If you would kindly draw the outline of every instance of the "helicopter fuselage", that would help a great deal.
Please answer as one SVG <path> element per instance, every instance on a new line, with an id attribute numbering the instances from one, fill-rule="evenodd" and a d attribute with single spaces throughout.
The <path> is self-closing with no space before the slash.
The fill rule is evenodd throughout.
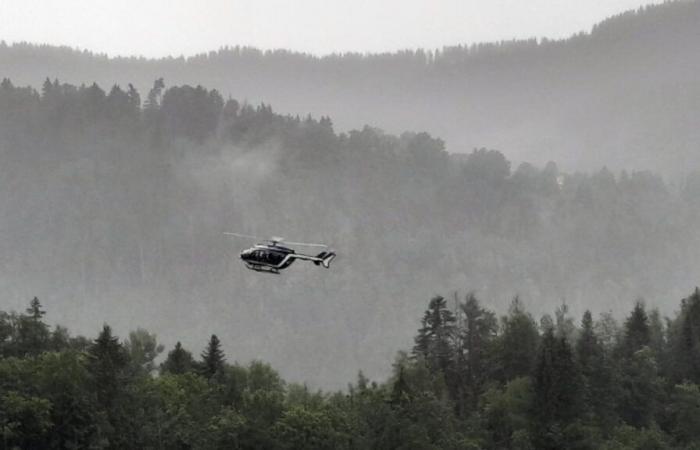
<path id="1" fill-rule="evenodd" d="M 270 244 L 258 244 L 241 252 L 240 256 L 247 268 L 255 271 L 279 274 L 279 271 L 288 267 L 297 259 L 305 260 L 324 267 L 328 268 L 331 262 L 336 256 L 334 252 L 325 251 L 316 256 L 299 253 L 290 248 L 279 245 L 274 241 Z"/>
<path id="2" fill-rule="evenodd" d="M 240 257 L 249 269 L 264 272 L 277 273 L 281 270 L 290 266 L 294 261 L 296 253 L 293 249 L 277 245 L 272 245 L 258 244 L 251 248 L 245 250 L 241 252 Z"/>

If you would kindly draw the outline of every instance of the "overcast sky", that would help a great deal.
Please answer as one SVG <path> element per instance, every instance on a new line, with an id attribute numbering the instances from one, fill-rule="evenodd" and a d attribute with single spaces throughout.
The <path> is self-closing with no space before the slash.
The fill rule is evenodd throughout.
<path id="1" fill-rule="evenodd" d="M 262 48 L 286 48 L 320 54 L 349 51 L 374 52 L 410 48 L 437 48 L 447 45 L 529 37 L 564 37 L 582 30 L 588 31 L 593 24 L 608 16 L 660 0 L 310 0 L 0 0 L 0 38 L 8 42 L 25 41 L 66 45 L 116 55 L 142 55 L 146 56 L 187 55 L 219 48 L 226 45 L 251 45 Z"/>

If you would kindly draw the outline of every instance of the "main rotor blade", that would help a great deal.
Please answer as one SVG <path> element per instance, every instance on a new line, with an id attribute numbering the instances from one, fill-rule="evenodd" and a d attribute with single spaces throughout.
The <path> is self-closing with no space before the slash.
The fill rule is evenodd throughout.
<path id="1" fill-rule="evenodd" d="M 292 242 L 287 241 L 283 241 L 285 244 L 292 245 L 306 246 L 313 247 L 319 247 L 328 248 L 328 245 L 322 244 L 312 243 Z"/>
<path id="2" fill-rule="evenodd" d="M 229 232 L 225 232 L 222 234 L 226 235 L 244 238 L 253 239 L 262 239 L 260 238 L 255 236 L 237 233 Z"/>

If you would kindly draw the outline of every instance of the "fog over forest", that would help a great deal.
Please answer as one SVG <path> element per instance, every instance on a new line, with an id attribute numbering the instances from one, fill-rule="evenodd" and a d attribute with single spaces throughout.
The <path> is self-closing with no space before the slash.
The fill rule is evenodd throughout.
<path id="1" fill-rule="evenodd" d="M 553 159 L 565 170 L 597 170 L 604 166 L 617 170 L 656 170 L 668 175 L 683 175 L 700 162 L 697 153 L 700 137 L 696 122 L 699 107 L 700 33 L 700 2 L 680 1 L 622 14 L 599 23 L 593 30 L 561 41 L 518 41 L 368 55 L 352 54 L 317 57 L 285 50 L 262 52 L 252 48 L 231 47 L 188 58 L 141 59 L 137 58 L 114 58 L 63 48 L 22 44 L 0 47 L 0 68 L 15 84 L 39 86 L 46 76 L 77 85 L 95 82 L 106 88 L 114 84 L 133 83 L 142 93 L 148 90 L 154 80 L 162 76 L 169 85 L 199 84 L 250 104 L 266 103 L 283 113 L 331 117 L 340 132 L 370 124 L 395 134 L 407 130 L 426 131 L 445 140 L 449 151 L 462 154 L 481 147 L 496 148 L 518 163 L 525 161 L 541 165 Z"/>
<path id="2" fill-rule="evenodd" d="M 700 107 L 700 2 L 676 2 L 608 19 L 589 33 L 556 42 L 525 41 L 379 55 L 339 55 L 320 58 L 289 52 L 233 48 L 195 57 L 152 60 L 106 57 L 64 48 L 24 44 L 0 45 L 0 257 L 0 280 L 5 308 L 21 310 L 29 299 L 37 295 L 55 323 L 69 324 L 73 331 L 92 336 L 106 321 L 122 336 L 141 325 L 169 347 L 177 340 L 195 349 L 215 331 L 226 348 L 229 360 L 261 359 L 270 362 L 285 378 L 322 387 L 341 387 L 361 369 L 375 379 L 387 375 L 394 352 L 410 343 L 429 297 L 474 291 L 487 307 L 503 313 L 517 294 L 536 317 L 564 303 L 577 317 L 586 309 L 625 314 L 638 298 L 670 315 L 700 278 L 700 232 L 699 117 Z M 339 254 L 330 271 L 300 262 L 277 277 L 247 271 L 237 253 L 255 242 L 224 237 L 226 231 L 330 244 Z"/>

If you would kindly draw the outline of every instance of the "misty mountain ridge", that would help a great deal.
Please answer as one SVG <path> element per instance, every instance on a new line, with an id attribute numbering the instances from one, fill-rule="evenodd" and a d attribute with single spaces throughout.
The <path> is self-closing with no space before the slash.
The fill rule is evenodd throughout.
<path id="1" fill-rule="evenodd" d="M 344 54 L 319 57 L 285 50 L 263 51 L 239 46 L 186 58 L 114 58 L 66 48 L 20 44 L 0 46 L 1 73 L 19 84 L 39 85 L 46 76 L 74 84 L 98 82 L 102 86 L 134 84 L 142 93 L 148 90 L 153 80 L 163 76 L 169 85 L 200 84 L 254 104 L 269 103 L 284 113 L 333 117 L 336 129 L 347 130 L 371 124 L 396 134 L 406 130 L 424 130 L 445 139 L 449 152 L 465 154 L 478 147 L 497 148 L 514 162 L 528 161 L 541 164 L 554 159 L 565 170 L 596 170 L 603 166 L 618 170 L 656 170 L 668 175 L 686 174 L 699 166 L 700 133 L 695 123 L 700 109 L 700 82 L 696 76 L 700 67 L 700 2 L 687 1 L 647 7 L 615 16 L 596 25 L 590 33 L 581 33 L 564 40 L 528 40 L 449 47 L 434 51 L 416 50 L 379 54 Z"/>
<path id="2" fill-rule="evenodd" d="M 376 378 L 388 372 L 387 360 L 410 339 L 428 297 L 473 291 L 491 308 L 504 312 L 516 294 L 538 315 L 565 302 L 575 315 L 584 310 L 623 312 L 640 296 L 667 313 L 700 277 L 700 260 L 695 249 L 700 238 L 696 224 L 700 216 L 700 177 L 695 173 L 672 187 L 651 172 L 623 172 L 617 175 L 606 169 L 587 174 L 562 172 L 553 162 L 541 167 L 523 163 L 516 167 L 499 151 L 480 149 L 458 158 L 448 153 L 442 140 L 422 131 L 392 135 L 370 127 L 338 133 L 331 119 L 276 114 L 270 106 L 243 104 L 203 87 L 165 85 L 160 78 L 143 94 L 135 87 L 103 89 L 98 85 L 80 86 L 46 80 L 39 91 L 4 80 L 0 83 L 0 260 L 0 281 L 8 309 L 18 309 L 36 294 L 55 319 L 88 336 L 106 320 L 121 334 L 142 325 L 170 347 L 175 336 L 191 348 L 215 331 L 234 360 L 265 359 L 289 378 L 327 387 L 353 378 L 359 368 Z M 238 252 L 256 242 L 228 239 L 224 231 L 331 244 L 339 255 L 330 270 L 299 262 L 278 277 L 251 272 L 238 260 Z"/>

